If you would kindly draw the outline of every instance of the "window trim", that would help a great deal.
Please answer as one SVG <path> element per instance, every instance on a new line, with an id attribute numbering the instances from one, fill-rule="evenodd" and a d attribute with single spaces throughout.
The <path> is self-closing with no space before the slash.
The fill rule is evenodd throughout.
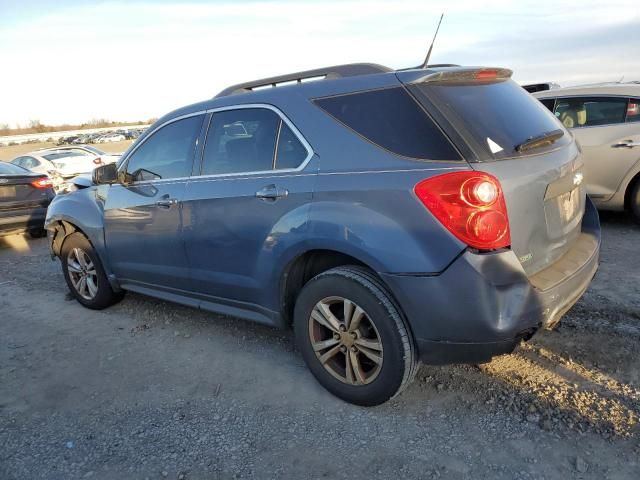
<path id="1" fill-rule="evenodd" d="M 555 117 L 555 109 L 559 100 L 577 98 L 600 98 L 605 99 L 609 98 L 620 99 L 625 99 L 627 103 L 627 107 L 628 109 L 629 100 L 637 98 L 632 96 L 619 94 L 600 94 L 582 94 L 558 96 L 542 97 L 538 97 L 539 101 L 543 100 L 554 99 L 554 110 L 552 113 Z M 577 127 L 574 127 L 569 130 L 571 130 L 595 128 L 624 125 L 632 122 L 627 122 L 627 110 L 625 107 L 625 116 L 623 122 L 610 123 L 599 125 L 593 125 Z M 637 99 L 640 103 L 640 98 Z"/>
<path id="2" fill-rule="evenodd" d="M 315 153 L 310 144 L 288 117 L 279 109 L 273 105 L 262 103 L 251 103 L 212 108 L 189 113 L 172 118 L 157 126 L 147 134 L 143 140 L 134 146 L 122 159 L 118 167 L 118 174 L 126 170 L 130 157 L 161 128 L 180 120 L 204 114 L 203 126 L 198 136 L 191 175 L 183 177 L 177 177 L 164 179 L 145 180 L 131 183 L 137 185 L 169 182 L 184 181 L 196 178 L 200 179 L 263 175 L 269 173 L 290 173 L 304 170 Z M 281 122 L 285 122 L 307 151 L 307 156 L 299 166 L 294 169 L 277 169 L 220 174 L 201 175 L 207 136 L 213 115 L 218 112 L 232 110 L 261 108 L 270 110 L 280 117 Z"/>
<path id="3" fill-rule="evenodd" d="M 299 172 L 305 169 L 313 156 L 314 152 L 311 146 L 296 127 L 283 112 L 273 105 L 256 103 L 257 104 L 240 104 L 231 106 L 214 108 L 206 111 L 210 115 L 204 136 L 202 148 L 200 154 L 199 169 L 195 169 L 200 173 L 189 177 L 200 179 L 264 175 L 270 173 L 286 173 Z M 224 111 L 248 109 L 255 109 L 257 108 L 267 109 L 274 112 L 280 119 L 272 163 L 272 169 L 268 170 L 239 172 L 219 174 L 209 174 L 203 175 L 202 171 L 204 164 L 204 153 L 209 130 L 213 120 L 215 113 Z M 273 168 L 277 162 L 276 156 L 280 133 L 283 121 L 288 126 L 307 151 L 307 156 L 297 168 Z"/>

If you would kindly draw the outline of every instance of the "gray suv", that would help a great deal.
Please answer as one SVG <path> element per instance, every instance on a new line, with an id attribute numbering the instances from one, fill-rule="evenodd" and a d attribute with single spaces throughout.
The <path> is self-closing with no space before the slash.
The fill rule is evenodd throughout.
<path id="1" fill-rule="evenodd" d="M 598 267 L 600 228 L 596 210 L 585 193 L 580 152 L 570 134 L 551 113 L 510 79 L 511 71 L 497 68 L 444 67 L 396 71 L 374 64 L 350 64 L 234 85 L 210 100 L 176 110 L 160 119 L 132 145 L 117 164 L 96 168 L 90 186 L 53 200 L 46 219 L 53 255 L 59 257 L 70 292 L 87 308 L 102 309 L 119 300 L 126 290 L 283 328 L 293 325 L 298 348 L 316 379 L 336 396 L 359 405 L 380 404 L 402 391 L 412 380 L 419 363 L 483 362 L 512 350 L 542 327 L 552 327 L 585 291 Z"/>

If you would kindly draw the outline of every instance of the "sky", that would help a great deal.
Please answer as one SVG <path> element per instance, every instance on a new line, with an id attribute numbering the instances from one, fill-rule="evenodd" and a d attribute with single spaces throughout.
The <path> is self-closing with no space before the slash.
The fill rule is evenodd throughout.
<path id="1" fill-rule="evenodd" d="M 426 0 L 364 1 L 357 0 L 299 1 L 275 0 L 187 2 L 163 1 L 0 0 L 0 123 L 13 126 L 37 119 L 46 124 L 79 123 L 100 117 L 124 122 L 157 117 L 175 108 L 211 97 L 230 84 L 289 72 L 353 62 L 373 62 L 396 68 L 419 65 L 424 58 L 441 12 L 445 15 L 430 62 L 506 67 L 512 69 L 517 82 L 555 81 L 563 85 L 595 82 L 640 79 L 640 4 L 637 0 L 521 1 Z"/>

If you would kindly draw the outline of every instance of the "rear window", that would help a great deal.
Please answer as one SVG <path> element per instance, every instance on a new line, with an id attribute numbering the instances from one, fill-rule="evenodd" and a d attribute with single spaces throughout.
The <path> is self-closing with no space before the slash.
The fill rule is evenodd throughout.
<path id="1" fill-rule="evenodd" d="M 450 142 L 415 100 L 401 87 L 390 88 L 316 99 L 316 104 L 343 124 L 374 144 L 395 154 L 409 158 L 436 160 L 461 160 L 460 156 Z"/>
<path id="2" fill-rule="evenodd" d="M 1 161 L 0 162 L 0 175 L 21 175 L 29 172 L 25 169 L 19 166 Z"/>
<path id="3" fill-rule="evenodd" d="M 50 161 L 53 161 L 61 158 L 82 156 L 81 155 L 81 154 L 74 152 L 70 152 L 64 151 L 66 152 L 59 152 L 48 154 L 42 155 L 43 157 L 44 158 Z"/>
<path id="4" fill-rule="evenodd" d="M 535 154 L 554 149 L 570 143 L 571 137 L 549 110 L 512 80 L 493 83 L 455 84 L 436 83 L 418 84 L 411 86 L 418 96 L 425 95 L 464 136 L 471 136 L 492 159 L 502 159 Z M 528 140 L 559 129 L 564 130 L 564 135 L 551 145 L 534 149 L 521 153 L 515 148 Z"/>

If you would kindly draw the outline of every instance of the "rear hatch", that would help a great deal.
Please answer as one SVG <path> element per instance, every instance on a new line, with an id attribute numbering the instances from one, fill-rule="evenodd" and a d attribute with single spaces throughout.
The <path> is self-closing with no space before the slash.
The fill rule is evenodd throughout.
<path id="1" fill-rule="evenodd" d="M 571 135 L 551 113 L 510 78 L 511 71 L 504 69 L 470 68 L 398 72 L 398 77 L 441 126 L 474 169 L 492 174 L 500 180 L 505 196 L 511 233 L 511 247 L 528 275 L 533 275 L 555 261 L 567 251 L 580 232 L 586 197 L 579 151 Z"/>

